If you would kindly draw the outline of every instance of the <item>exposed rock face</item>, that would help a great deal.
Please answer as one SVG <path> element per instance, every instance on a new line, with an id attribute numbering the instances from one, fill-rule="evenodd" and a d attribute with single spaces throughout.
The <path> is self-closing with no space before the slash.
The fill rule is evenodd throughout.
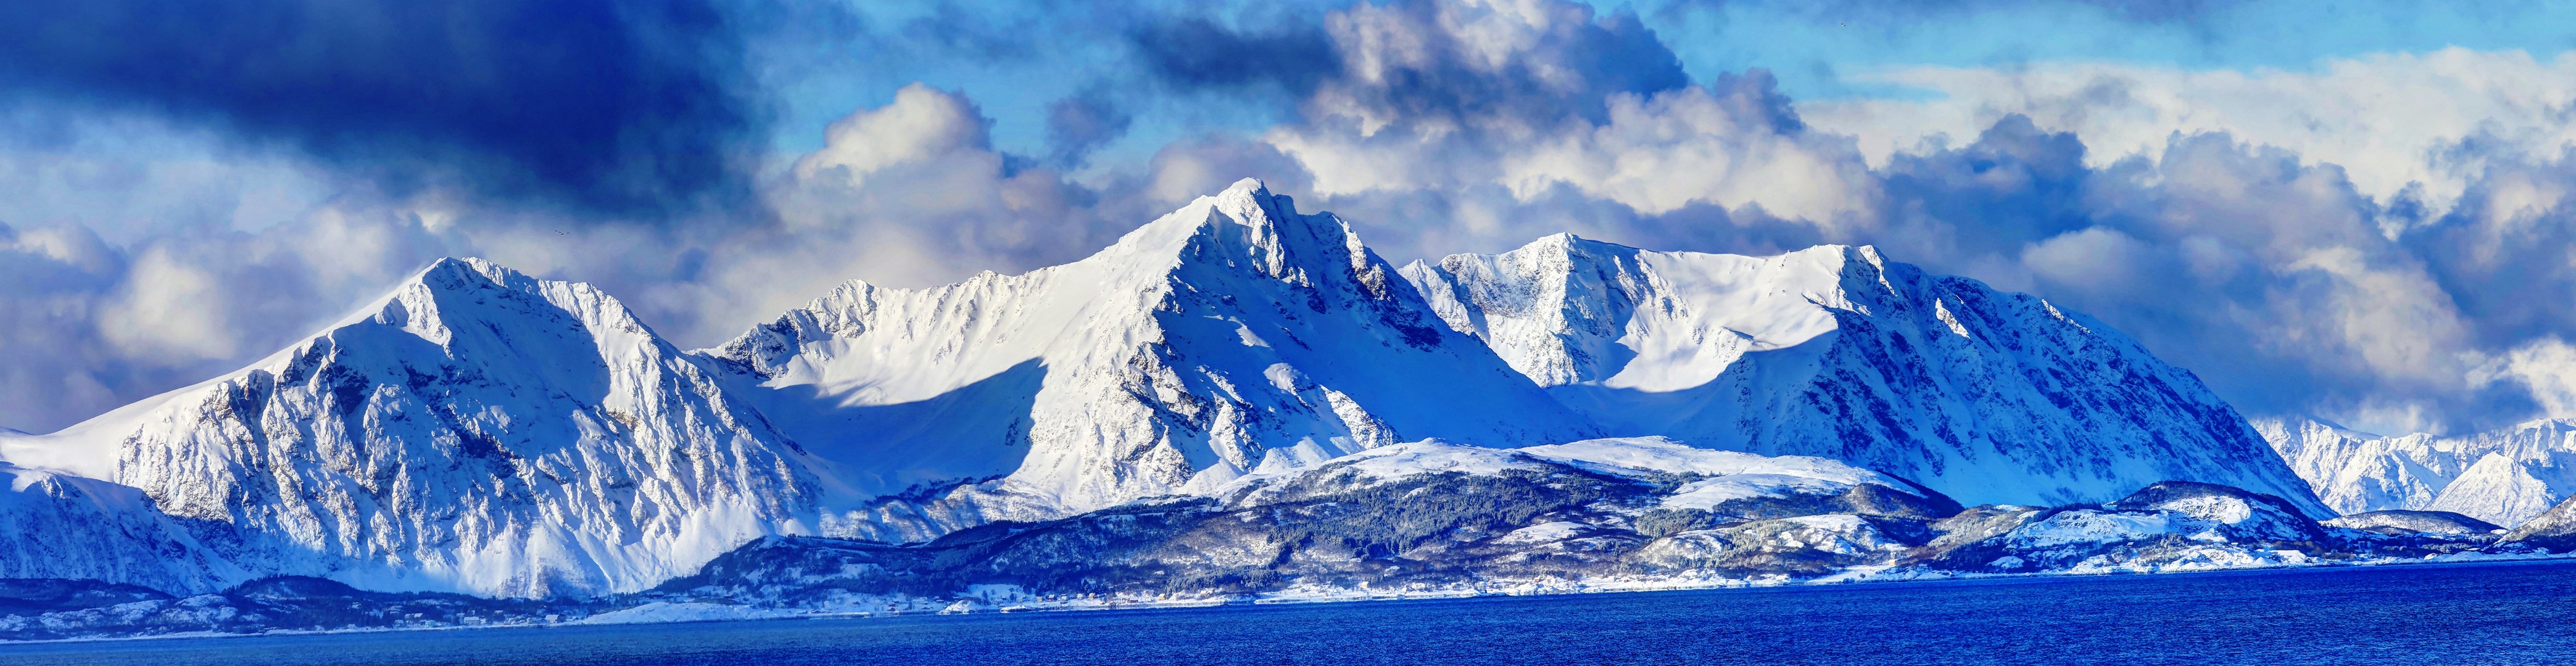
<path id="1" fill-rule="evenodd" d="M 1769 257 L 1648 251 L 1558 234 L 1500 255 L 1457 255 L 1405 268 L 1449 326 L 1484 339 L 1517 369 L 1615 434 L 1663 434 L 1706 447 L 1776 455 L 1820 455 L 1899 475 L 1969 503 L 2049 504 L 2108 501 L 2164 479 L 2207 481 L 2278 495 L 2312 516 L 2330 515 L 2246 422 L 2190 373 L 2163 363 L 2125 336 L 2033 296 L 1996 292 L 1973 280 L 1931 275 L 1865 247 L 1825 246 Z"/>

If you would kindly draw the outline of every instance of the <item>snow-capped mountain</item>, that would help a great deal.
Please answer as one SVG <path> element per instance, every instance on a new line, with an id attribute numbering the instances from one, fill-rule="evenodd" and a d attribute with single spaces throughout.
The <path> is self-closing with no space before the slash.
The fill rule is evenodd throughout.
<path id="1" fill-rule="evenodd" d="M 1484 344 L 1444 327 L 1413 289 L 1330 213 L 1299 214 L 1291 201 L 1250 178 L 1145 225 L 1089 258 L 1020 275 L 981 274 L 960 284 L 924 289 L 891 289 L 856 281 L 704 354 L 737 370 L 739 383 L 791 436 L 831 462 L 853 498 L 900 494 L 907 498 L 841 517 L 829 531 L 905 542 L 993 519 L 1045 519 L 1156 495 L 1210 490 L 1247 473 L 1284 470 L 1395 442 L 1432 438 L 1483 446 L 1510 447 L 1567 442 L 1595 434 L 1588 421 L 1566 410 L 1504 364 Z"/>
<path id="2" fill-rule="evenodd" d="M 1912 479 L 1966 503 L 2044 504 L 2112 501 L 2160 480 L 2204 481 L 2276 495 L 2320 517 L 2329 515 L 2238 414 L 2188 372 L 2161 362 L 2125 335 L 2035 297 L 1997 292 L 1973 280 L 1933 275 L 1886 259 L 1871 247 L 1822 246 L 1771 257 L 1649 251 L 1559 234 L 1500 255 L 1461 254 L 1404 268 L 1449 326 L 1485 340 L 1516 369 L 1615 435 L 1662 434 L 1711 448 L 1832 458 Z"/>
<path id="3" fill-rule="evenodd" d="M 725 396 L 712 374 L 634 318 L 618 301 L 584 284 L 537 280 L 480 260 L 441 260 L 361 311 L 311 338 L 241 370 L 111 412 L 53 435 L 0 439 L 0 456 L 15 464 L 85 477 L 17 469 L 13 506 L 8 521 L 51 521 L 13 534 L 66 552 L 14 556 L 0 567 L 22 577 L 88 578 L 162 586 L 171 577 L 147 568 L 119 570 L 125 560 L 161 558 L 214 586 L 253 573 L 322 576 L 377 590 L 458 590 L 490 595 L 537 596 L 635 590 L 690 571 L 708 559 L 758 535 L 803 530 L 817 492 L 798 451 L 759 414 Z M 109 532 L 82 555 L 60 543 Z"/>
<path id="4" fill-rule="evenodd" d="M 634 593 L 688 575 L 744 544 L 875 541 L 856 550 L 917 555 L 1043 523 L 1064 529 L 1183 506 L 1225 548 L 1256 548 L 1260 529 L 1328 530 L 1356 541 L 1307 544 L 1320 573 L 1360 566 L 1345 545 L 1383 539 L 1387 526 L 1335 513 L 1333 501 L 1429 502 L 1476 544 L 1453 554 L 1519 574 L 1559 576 L 1530 564 L 1599 545 L 1598 572 L 1823 570 L 1901 561 L 1936 532 L 1993 536 L 2020 523 L 1933 529 L 1960 501 L 2043 505 L 2114 500 L 2169 479 L 2221 483 L 2322 515 L 2303 483 L 2191 375 L 2158 362 L 2124 336 L 2038 300 L 1884 261 L 1871 248 L 1824 247 L 1767 258 L 1651 252 L 1559 236 L 1502 256 L 1463 255 L 1397 272 L 1330 213 L 1306 214 L 1249 179 L 1149 223 L 1081 262 L 926 289 L 890 289 L 856 281 L 716 348 L 682 352 L 590 285 L 536 279 L 480 260 L 440 260 L 341 322 L 248 367 L 42 436 L 0 432 L 0 577 L 138 585 L 164 594 L 238 593 L 254 578 L 301 575 L 370 590 L 561 598 Z M 1072 549 L 1047 556 L 1099 563 L 1127 555 Z M 1976 514 L 2045 519 L 2042 509 L 2014 506 Z M 2096 513 L 2144 516 L 2183 509 L 2114 507 Z"/>
<path id="5" fill-rule="evenodd" d="M 2538 419 L 2500 430 L 2445 437 L 2419 433 L 2392 437 L 2346 430 L 2318 420 L 2303 418 L 2258 418 L 2257 427 L 2325 503 L 2343 514 L 2395 509 L 2447 511 L 2508 527 L 2522 524 L 2576 494 L 2576 421 Z"/>

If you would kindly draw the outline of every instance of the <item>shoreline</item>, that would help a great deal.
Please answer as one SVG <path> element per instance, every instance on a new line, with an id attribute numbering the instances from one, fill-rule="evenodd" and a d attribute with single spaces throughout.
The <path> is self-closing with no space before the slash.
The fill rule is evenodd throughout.
<path id="1" fill-rule="evenodd" d="M 197 632 L 19 641 L 0 640 L 0 651 L 13 647 L 191 639 L 236 639 L 440 631 L 527 630 L 639 625 L 808 620 L 852 620 L 903 617 L 1130 611 L 1400 601 L 1432 601 L 1500 597 L 1535 597 L 1658 592 L 1782 589 L 1852 585 L 2031 582 L 2077 578 L 2339 570 L 2384 567 L 2465 567 L 2576 561 L 2576 551 L 2562 553 L 2447 556 L 2409 559 L 2387 558 L 2369 561 L 2324 561 L 2139 571 L 2067 571 L 2027 573 L 1919 572 L 1883 568 L 1868 572 L 1845 571 L 1809 579 L 1721 579 L 1638 581 L 1633 586 L 1568 580 L 1576 587 L 1539 586 L 1533 581 L 1507 587 L 1529 590 L 1443 589 L 1379 593 L 1351 590 L 1349 594 L 1303 594 L 1284 592 L 1204 598 L 1094 603 L 1020 602 L 954 608 L 973 598 L 953 599 L 936 611 L 802 611 L 705 602 L 651 602 L 575 620 L 550 623 L 519 623 L 313 630 L 275 629 L 255 633 Z M 730 617 L 670 617 L 666 619 L 593 622 L 587 620 L 660 605 L 665 608 L 725 608 L 740 613 Z"/>

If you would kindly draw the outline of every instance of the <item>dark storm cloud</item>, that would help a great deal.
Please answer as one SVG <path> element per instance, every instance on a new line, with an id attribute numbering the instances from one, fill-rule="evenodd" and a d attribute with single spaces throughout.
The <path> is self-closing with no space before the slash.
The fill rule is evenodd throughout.
<path id="1" fill-rule="evenodd" d="M 741 35 L 729 10 L 697 0 L 608 0 L 407 2 L 387 0 L 106 0 L 18 3 L 0 23 L 0 84 L 12 102 L 140 112 L 212 127 L 249 144 L 279 143 L 371 178 L 390 191 L 453 185 L 477 196 L 627 215 L 651 215 L 696 198 L 736 198 L 748 190 L 735 166 L 763 119 L 747 88 Z"/>
<path id="2" fill-rule="evenodd" d="M 1110 90 L 1102 86 L 1094 86 L 1049 104 L 1046 124 L 1050 158 L 1056 164 L 1068 167 L 1078 167 L 1085 163 L 1090 153 L 1100 147 L 1125 135 L 1133 121 L 1133 115 L 1121 106 Z"/>
<path id="3" fill-rule="evenodd" d="M 1202 16 L 1181 16 L 1147 21 L 1125 32 L 1148 74 L 1163 83 L 1184 90 L 1212 89 L 1231 90 L 1268 85 L 1291 95 L 1304 95 L 1317 83 L 1339 71 L 1342 63 L 1319 22 L 1237 30 Z"/>

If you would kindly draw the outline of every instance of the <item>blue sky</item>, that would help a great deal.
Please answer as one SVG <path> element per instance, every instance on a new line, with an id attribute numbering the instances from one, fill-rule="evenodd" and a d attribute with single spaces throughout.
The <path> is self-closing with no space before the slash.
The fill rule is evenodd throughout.
<path id="1" fill-rule="evenodd" d="M 1653 249 L 1770 253 L 1822 243 L 1876 244 L 1896 259 L 2042 296 L 2095 315 L 2198 374 L 2247 414 L 2321 416 L 2371 430 L 2461 431 L 2576 411 L 2576 55 L 2571 4 L 2393 2 L 1886 2 L 1414 0 L 1387 3 L 779 2 L 772 0 L 356 2 L 185 0 L 59 4 L 0 27 L 0 217 L 0 398 L 0 425 L 42 432 L 231 369 L 290 343 L 439 255 L 480 255 L 535 274 L 600 283 L 683 343 L 710 345 L 848 278 L 911 286 L 1071 260 L 1179 203 L 1246 175 L 1348 219 L 1390 260 L 1497 251 L 1561 230 Z"/>

